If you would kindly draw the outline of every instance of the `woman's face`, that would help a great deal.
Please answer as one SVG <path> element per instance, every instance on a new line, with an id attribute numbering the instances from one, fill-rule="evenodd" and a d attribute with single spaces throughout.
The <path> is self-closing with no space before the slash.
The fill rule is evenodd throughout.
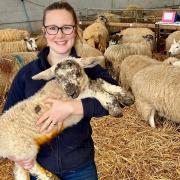
<path id="1" fill-rule="evenodd" d="M 47 43 L 51 50 L 58 54 L 69 54 L 75 42 L 76 32 L 75 27 L 70 35 L 68 32 L 68 35 L 62 33 L 62 29 L 59 29 L 57 34 L 51 33 L 57 30 L 57 26 L 58 27 L 60 28 L 64 26 L 64 32 L 69 31 L 68 28 L 76 25 L 75 24 L 73 17 L 71 13 L 64 9 L 61 10 L 52 10 L 47 12 L 46 15 L 44 26 L 42 29 L 44 33 L 47 40 Z M 49 31 L 49 35 L 48 33 Z"/>

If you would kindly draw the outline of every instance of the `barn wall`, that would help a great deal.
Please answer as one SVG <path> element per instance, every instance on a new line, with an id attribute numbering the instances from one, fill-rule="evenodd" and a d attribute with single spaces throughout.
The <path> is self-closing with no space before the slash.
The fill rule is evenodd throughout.
<path id="1" fill-rule="evenodd" d="M 22 28 L 34 31 L 38 31 L 41 27 L 41 23 L 42 15 L 44 7 L 51 3 L 57 1 L 55 0 L 30 0 L 26 1 L 24 0 L 24 4 L 21 0 L 1 0 L 0 3 L 0 29 L 9 27 Z M 180 0 L 126 0 L 75 0 L 68 0 L 74 7 L 76 10 L 78 15 L 81 13 L 86 13 L 85 8 L 90 8 L 111 9 L 116 9 L 123 8 L 127 7 L 128 4 L 138 4 L 144 7 L 145 8 L 159 8 L 164 6 L 165 5 L 169 5 L 167 6 L 180 4 Z M 33 21 L 35 22 L 28 23 L 25 21 Z M 29 3 L 32 2 L 34 3 Z"/>

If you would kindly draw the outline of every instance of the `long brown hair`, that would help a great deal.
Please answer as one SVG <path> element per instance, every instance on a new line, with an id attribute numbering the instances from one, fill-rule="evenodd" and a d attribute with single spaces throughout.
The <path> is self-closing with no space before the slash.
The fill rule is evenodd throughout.
<path id="1" fill-rule="evenodd" d="M 78 24 L 78 22 L 77 17 L 74 9 L 70 4 L 64 1 L 57 1 L 59 2 L 55 2 L 51 4 L 47 7 L 46 8 L 44 11 L 43 16 L 43 25 L 45 25 L 46 14 L 48 11 L 55 10 L 60 10 L 64 9 L 71 13 L 75 23 L 76 28 Z"/>

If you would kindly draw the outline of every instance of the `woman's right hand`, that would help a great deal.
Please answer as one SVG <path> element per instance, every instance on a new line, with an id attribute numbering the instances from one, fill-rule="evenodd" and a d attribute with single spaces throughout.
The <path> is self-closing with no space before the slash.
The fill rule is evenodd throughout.
<path id="1" fill-rule="evenodd" d="M 13 157 L 9 157 L 8 159 L 10 159 L 10 160 L 15 162 L 17 164 L 23 168 L 28 170 L 32 168 L 34 166 L 36 159 L 37 158 L 22 160 L 17 160 L 17 159 Z"/>

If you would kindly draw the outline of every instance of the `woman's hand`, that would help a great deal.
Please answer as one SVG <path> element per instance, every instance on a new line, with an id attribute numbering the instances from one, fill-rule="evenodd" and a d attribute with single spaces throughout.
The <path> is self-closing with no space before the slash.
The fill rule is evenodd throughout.
<path id="1" fill-rule="evenodd" d="M 63 121 L 71 115 L 74 114 L 83 114 L 83 109 L 82 104 L 80 100 L 63 100 L 51 98 L 47 98 L 49 99 L 45 100 L 45 104 L 49 104 L 51 108 L 37 120 L 37 125 L 40 125 L 40 132 L 43 133 L 49 133 L 54 127 L 57 123 L 63 123 Z"/>
<path id="2" fill-rule="evenodd" d="M 8 159 L 10 159 L 10 160 L 15 162 L 17 164 L 23 168 L 28 170 L 32 168 L 34 166 L 36 159 L 37 158 L 22 160 L 17 160 L 17 159 L 13 157 L 9 157 Z"/>

